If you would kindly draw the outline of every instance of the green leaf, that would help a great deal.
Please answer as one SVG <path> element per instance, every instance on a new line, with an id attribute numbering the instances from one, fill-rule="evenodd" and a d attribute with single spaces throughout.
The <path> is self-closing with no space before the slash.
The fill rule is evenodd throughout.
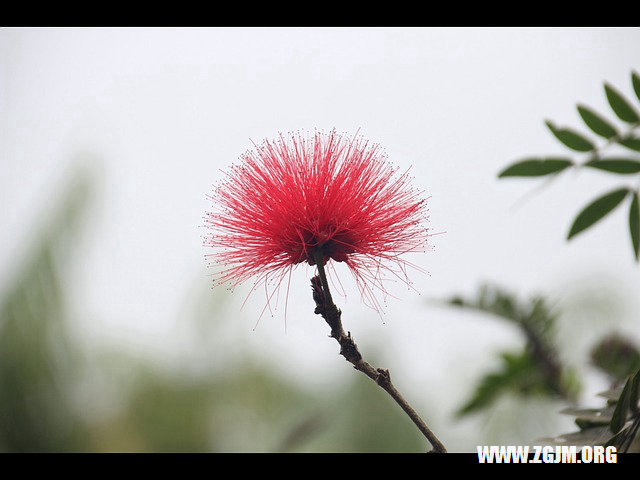
<path id="1" fill-rule="evenodd" d="M 568 240 L 591 226 L 608 214 L 624 199 L 628 192 L 627 188 L 622 188 L 609 193 L 597 199 L 582 210 L 576 218 L 572 226 L 568 235 Z"/>
<path id="2" fill-rule="evenodd" d="M 628 148 L 636 151 L 640 151 L 640 138 L 631 136 L 629 136 L 618 141 L 618 143 Z"/>
<path id="3" fill-rule="evenodd" d="M 633 192 L 633 199 L 630 206 L 629 215 L 629 226 L 633 250 L 637 262 L 640 255 L 640 218 L 639 205 L 638 192 Z"/>
<path id="4" fill-rule="evenodd" d="M 509 166 L 498 175 L 499 178 L 505 177 L 524 176 L 542 176 L 559 172 L 574 164 L 571 159 L 565 158 L 530 158 L 518 162 Z"/>
<path id="5" fill-rule="evenodd" d="M 640 172 L 640 160 L 631 158 L 614 157 L 608 157 L 610 158 L 595 159 L 585 163 L 585 166 L 614 173 L 623 174 L 632 174 Z"/>
<path id="6" fill-rule="evenodd" d="M 637 113 L 622 95 L 609 84 L 605 83 L 605 90 L 607 98 L 611 107 L 619 118 L 624 121 L 630 123 L 635 123 L 640 121 L 640 118 Z"/>
<path id="7" fill-rule="evenodd" d="M 580 115 L 587 126 L 595 133 L 601 136 L 609 139 L 617 135 L 617 131 L 614 126 L 596 112 L 583 105 L 578 105 L 577 108 Z"/>
<path id="8" fill-rule="evenodd" d="M 493 403 L 503 394 L 509 392 L 527 395 L 542 393 L 550 394 L 550 390 L 541 373 L 540 368 L 527 350 L 520 353 L 513 353 L 505 352 L 501 354 L 502 360 L 501 370 L 485 375 L 477 386 L 472 398 L 456 412 L 459 417 L 482 410 Z"/>
<path id="9" fill-rule="evenodd" d="M 627 429 L 623 429 L 607 441 L 604 446 L 606 447 L 611 446 L 616 446 L 619 450 L 620 446 L 624 443 L 624 441 L 629 433 Z M 607 429 L 608 432 L 611 429 Z"/>
<path id="10" fill-rule="evenodd" d="M 638 370 L 632 378 L 631 382 L 630 399 L 630 411 L 634 414 L 640 413 L 640 408 L 638 404 L 640 400 L 640 370 Z"/>
<path id="11" fill-rule="evenodd" d="M 632 382 L 630 377 L 627 381 L 623 389 L 611 419 L 610 428 L 611 432 L 615 434 L 619 432 L 625 425 L 630 404 L 631 392 L 631 386 Z"/>
<path id="12" fill-rule="evenodd" d="M 640 77 L 634 70 L 632 73 L 632 82 L 635 93 L 638 99 L 640 100 Z"/>
<path id="13" fill-rule="evenodd" d="M 594 150 L 595 146 L 590 140 L 578 133 L 568 128 L 557 128 L 550 120 L 545 121 L 547 126 L 558 140 L 568 147 L 574 150 L 584 152 Z"/>

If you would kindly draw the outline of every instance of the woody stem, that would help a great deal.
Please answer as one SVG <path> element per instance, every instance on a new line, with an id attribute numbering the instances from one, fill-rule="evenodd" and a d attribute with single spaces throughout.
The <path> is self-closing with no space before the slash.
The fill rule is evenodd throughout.
<path id="1" fill-rule="evenodd" d="M 331 328 L 331 336 L 337 340 L 341 347 L 340 354 L 353 365 L 355 369 L 365 374 L 388 393 L 411 419 L 433 447 L 432 452 L 443 453 L 448 451 L 417 413 L 409 404 L 391 382 L 389 371 L 385 369 L 375 368 L 363 359 L 349 331 L 345 334 L 341 320 L 341 312 L 333 302 L 330 291 L 324 267 L 324 255 L 319 249 L 314 252 L 314 258 L 318 271 L 318 275 L 312 278 L 313 297 L 316 303 L 315 313 L 320 314 Z"/>
<path id="2" fill-rule="evenodd" d="M 314 252 L 314 258 L 318 271 L 318 275 L 320 278 L 326 304 L 334 305 L 334 304 L 329 287 L 327 278 L 324 267 L 324 256 L 321 250 L 319 249 Z"/>

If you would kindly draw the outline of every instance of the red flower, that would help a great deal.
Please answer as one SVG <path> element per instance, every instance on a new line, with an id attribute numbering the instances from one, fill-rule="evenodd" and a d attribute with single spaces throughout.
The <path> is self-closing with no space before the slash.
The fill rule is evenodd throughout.
<path id="1" fill-rule="evenodd" d="M 256 275 L 256 286 L 265 282 L 274 274 L 278 286 L 286 274 L 302 261 L 315 265 L 314 254 L 322 251 L 325 265 L 329 260 L 345 263 L 353 273 L 364 299 L 368 298 L 376 310 L 378 306 L 370 287 L 378 288 L 385 292 L 382 282 L 383 272 L 390 272 L 408 284 L 405 267 L 410 264 L 399 256 L 407 252 L 424 250 L 428 233 L 422 225 L 426 206 L 417 191 L 408 186 L 408 172 L 395 178 L 396 169 L 389 164 L 377 145 L 371 145 L 357 137 L 347 140 L 333 131 L 329 134 L 316 133 L 312 138 L 291 134 L 286 138 L 282 135 L 274 142 L 267 141 L 242 155 L 240 164 L 232 166 L 227 178 L 210 197 L 217 209 L 206 214 L 206 225 L 212 231 L 205 239 L 205 245 L 216 250 L 208 256 L 225 267 L 216 276 L 215 285 L 230 281 L 234 286 Z"/>

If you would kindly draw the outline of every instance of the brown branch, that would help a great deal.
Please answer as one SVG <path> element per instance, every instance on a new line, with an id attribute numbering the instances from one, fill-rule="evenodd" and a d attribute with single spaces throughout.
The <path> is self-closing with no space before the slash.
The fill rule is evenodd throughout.
<path id="1" fill-rule="evenodd" d="M 434 448 L 431 452 L 446 453 L 446 449 L 436 436 L 404 398 L 391 382 L 391 378 L 388 369 L 375 368 L 363 359 L 350 333 L 344 331 L 341 320 L 341 312 L 333 302 L 324 270 L 322 252 L 315 255 L 319 275 L 311 279 L 314 300 L 316 304 L 315 313 L 323 317 L 331 329 L 331 337 L 335 338 L 340 345 L 340 354 L 358 370 L 370 378 L 390 395 L 409 417 Z"/>

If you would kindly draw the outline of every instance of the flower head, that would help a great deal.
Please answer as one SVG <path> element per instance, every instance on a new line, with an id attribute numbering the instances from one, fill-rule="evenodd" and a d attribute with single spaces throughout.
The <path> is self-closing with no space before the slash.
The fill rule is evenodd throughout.
<path id="1" fill-rule="evenodd" d="M 363 296 L 377 306 L 371 287 L 383 290 L 382 279 L 384 272 L 391 273 L 407 283 L 406 268 L 409 263 L 400 256 L 408 252 L 424 250 L 428 234 L 422 223 L 425 216 L 425 204 L 418 191 L 409 187 L 408 173 L 398 176 L 379 147 L 356 137 L 348 139 L 333 131 L 328 134 L 318 133 L 310 137 L 299 134 L 280 135 L 274 142 L 269 140 L 242 155 L 240 164 L 232 166 L 225 179 L 211 197 L 216 211 L 207 212 L 205 223 L 210 230 L 204 244 L 216 251 L 209 256 L 224 267 L 216 276 L 214 285 L 230 281 L 234 286 L 252 277 L 256 277 L 256 286 L 275 276 L 277 285 L 297 265 L 304 261 L 313 266 L 320 257 L 325 265 L 329 261 L 344 262 L 352 272 Z"/>

